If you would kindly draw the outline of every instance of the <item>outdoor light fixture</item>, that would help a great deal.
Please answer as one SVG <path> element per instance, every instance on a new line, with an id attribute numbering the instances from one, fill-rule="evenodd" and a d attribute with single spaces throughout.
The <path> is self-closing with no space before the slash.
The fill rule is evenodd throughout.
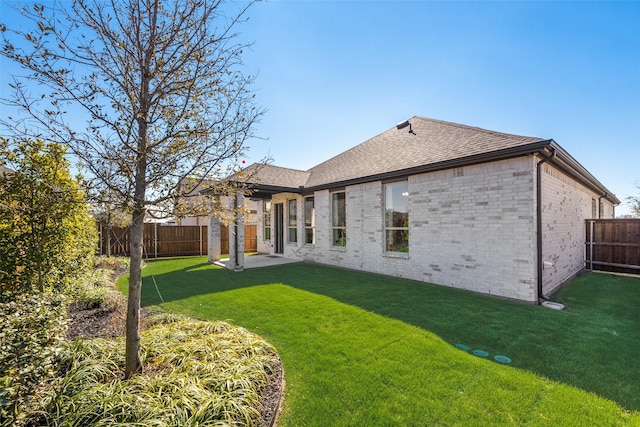
<path id="1" fill-rule="evenodd" d="M 409 128 L 408 134 L 409 133 L 415 135 L 415 133 L 412 129 L 412 127 L 411 123 L 407 120 L 397 124 L 396 127 L 399 130 L 404 128 L 408 126 Z"/>

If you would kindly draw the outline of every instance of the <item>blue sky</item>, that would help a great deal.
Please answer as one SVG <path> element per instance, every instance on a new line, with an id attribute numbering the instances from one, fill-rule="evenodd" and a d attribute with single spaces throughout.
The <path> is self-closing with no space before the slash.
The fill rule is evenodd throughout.
<path id="1" fill-rule="evenodd" d="M 253 5 L 248 12 L 250 20 L 239 28 L 241 40 L 255 42 L 244 58 L 247 73 L 258 73 L 255 89 L 257 102 L 268 110 L 256 132 L 266 140 L 252 140 L 248 164 L 270 154 L 275 165 L 300 169 L 309 168 L 388 129 L 414 115 L 455 122 L 508 133 L 554 139 L 622 200 L 640 193 L 640 67 L 640 2 L 607 2 L 363 1 L 271 1 Z M 3 61 L 0 95 L 7 96 L 7 65 Z M 0 20 L 6 22 L 12 17 L 3 5 Z M 618 215 L 630 212 L 625 202 L 616 209 Z"/>
<path id="2" fill-rule="evenodd" d="M 255 87 L 258 100 L 268 111 L 257 131 L 269 141 L 252 143 L 251 161 L 269 152 L 278 166 L 307 169 L 415 115 L 450 121 L 503 132 L 554 139 L 621 199 L 640 194 L 640 93 L 640 2 L 499 2 L 365 1 L 274 1 L 254 5 L 249 13 L 250 20 L 242 29 L 242 38 L 256 42 L 245 58 L 248 69 L 259 74 Z M 618 214 L 630 212 L 625 203 L 616 209 Z"/>

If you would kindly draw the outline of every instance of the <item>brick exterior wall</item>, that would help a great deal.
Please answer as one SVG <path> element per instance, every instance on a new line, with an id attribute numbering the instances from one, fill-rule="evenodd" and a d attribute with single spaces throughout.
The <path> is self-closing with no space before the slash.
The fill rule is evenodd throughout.
<path id="1" fill-rule="evenodd" d="M 534 164 L 531 157 L 522 157 L 517 159 L 507 160 L 417 176 L 410 179 L 410 192 L 412 207 L 411 221 L 416 235 L 412 248 L 420 258 L 422 279 L 433 283 L 456 287 L 488 294 L 528 301 L 535 301 L 535 274 L 536 262 L 534 199 Z"/>
<path id="2" fill-rule="evenodd" d="M 601 194 L 595 193 L 549 164 L 544 164 L 542 182 L 543 190 L 542 213 L 543 261 L 547 261 L 543 273 L 543 294 L 548 295 L 584 269 L 586 248 L 585 243 L 586 229 L 585 220 L 595 218 L 614 218 L 614 206 L 609 202 L 605 201 Z"/>
<path id="3" fill-rule="evenodd" d="M 272 253 L 275 236 L 275 203 L 284 204 L 284 257 L 406 278 L 529 302 L 537 302 L 536 223 L 536 166 L 538 159 L 531 155 L 518 158 L 417 175 L 409 176 L 409 253 L 384 253 L 384 182 L 378 181 L 346 187 L 347 247 L 332 247 L 331 192 L 326 190 L 314 192 L 316 244 L 304 244 L 304 197 L 291 193 L 273 195 L 272 200 L 272 241 L 263 241 L 262 224 L 258 228 L 259 249 Z M 543 271 L 544 293 L 549 292 L 584 268 L 584 220 L 592 216 L 592 200 L 600 197 L 546 163 L 543 167 L 543 259 L 554 264 Z M 298 243 L 287 242 L 287 199 L 298 199 Z M 613 216 L 613 206 L 605 203 L 602 209 L 604 218 Z"/>

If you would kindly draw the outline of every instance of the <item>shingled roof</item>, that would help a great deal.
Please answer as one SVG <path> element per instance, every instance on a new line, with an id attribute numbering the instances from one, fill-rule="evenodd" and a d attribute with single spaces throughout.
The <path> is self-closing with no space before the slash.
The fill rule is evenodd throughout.
<path id="1" fill-rule="evenodd" d="M 331 183 L 344 182 L 365 177 L 371 177 L 445 162 L 527 145 L 544 141 L 542 138 L 530 137 L 506 134 L 458 124 L 420 117 L 412 117 L 409 121 L 413 133 L 409 133 L 409 127 L 398 129 L 394 127 L 310 169 L 311 175 L 305 187 L 316 187 Z"/>
<path id="2" fill-rule="evenodd" d="M 280 167 L 267 164 L 258 164 L 254 163 L 243 170 L 241 173 L 246 178 L 247 182 L 261 186 L 265 186 L 281 188 L 298 189 L 304 186 L 309 177 L 310 172 L 306 171 Z"/>
<path id="3" fill-rule="evenodd" d="M 602 193 L 608 194 L 615 203 L 620 203 L 610 192 L 552 139 L 509 134 L 448 122 L 415 116 L 408 120 L 411 126 L 400 129 L 394 127 L 306 171 L 282 168 L 269 165 L 260 165 L 260 170 L 252 169 L 257 178 L 249 181 L 256 183 L 255 188 L 273 189 L 279 188 L 302 192 L 310 192 L 318 189 L 338 187 L 358 183 L 475 164 L 553 150 L 558 153 L 555 163 L 582 182 Z M 253 165 L 245 170 L 257 167 Z"/>

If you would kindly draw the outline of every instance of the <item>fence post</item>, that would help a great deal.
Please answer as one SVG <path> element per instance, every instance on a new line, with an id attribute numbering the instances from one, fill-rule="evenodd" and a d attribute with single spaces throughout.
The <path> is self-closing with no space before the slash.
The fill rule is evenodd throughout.
<path id="1" fill-rule="evenodd" d="M 155 258 L 158 258 L 158 250 L 157 246 L 158 242 L 157 231 L 157 227 L 158 223 L 156 222 L 154 222 L 154 252 Z"/>
<path id="2" fill-rule="evenodd" d="M 201 224 L 199 227 L 199 254 L 201 257 L 203 253 L 202 249 L 203 245 L 203 229 L 202 231 L 203 226 Z"/>
<path id="3" fill-rule="evenodd" d="M 590 249 L 590 271 L 593 271 L 593 256 L 594 236 L 593 237 L 594 229 L 594 221 L 592 220 L 588 222 L 590 222 L 590 245 L 589 243 Z"/>

